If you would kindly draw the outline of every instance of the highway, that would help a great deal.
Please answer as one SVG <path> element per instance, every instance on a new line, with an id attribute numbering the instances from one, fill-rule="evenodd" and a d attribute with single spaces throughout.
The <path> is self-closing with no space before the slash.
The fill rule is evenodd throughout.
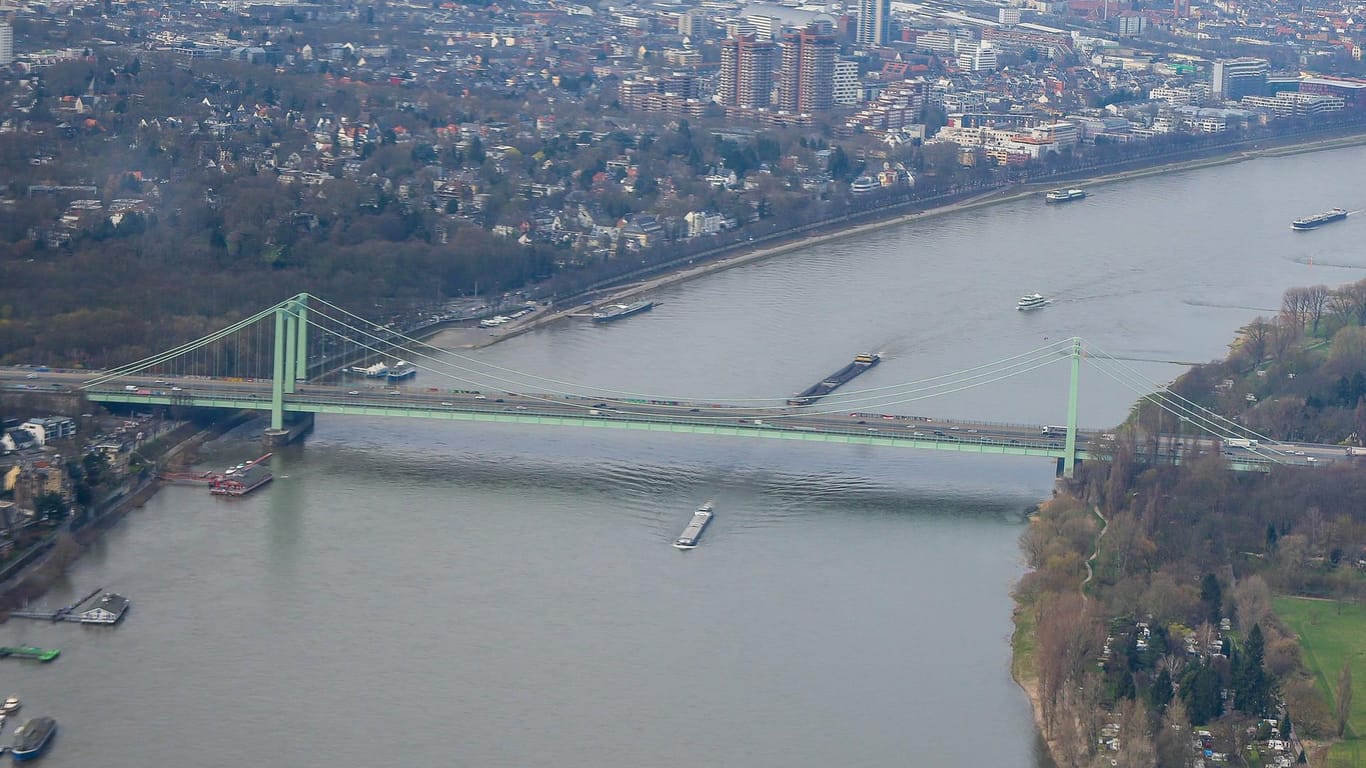
<path id="1" fill-rule="evenodd" d="M 725 427 L 728 434 L 738 430 L 802 432 L 880 438 L 941 448 L 991 451 L 992 447 L 1036 455 L 1061 455 L 1065 435 L 1048 433 L 1042 425 L 1003 424 L 888 413 L 842 410 L 835 396 L 811 406 L 744 407 L 728 404 L 600 399 L 554 394 L 457 391 L 356 379 L 359 383 L 334 385 L 305 383 L 284 396 L 285 410 L 311 412 L 338 411 L 358 413 L 463 418 L 469 415 L 514 416 L 516 421 L 555 423 L 570 417 L 577 423 L 623 421 L 691 427 L 693 432 Z M 268 380 L 234 380 L 197 377 L 130 376 L 84 389 L 94 401 L 270 409 L 272 383 Z M 1224 452 L 1231 460 L 1253 462 L 1274 460 L 1293 465 L 1324 466 L 1347 458 L 1342 446 L 1282 443 L 1249 448 L 1224 446 Z M 0 368 L 0 387 L 38 391 L 76 391 L 93 377 L 86 371 L 38 371 L 32 368 Z M 1215 439 L 1168 436 L 1162 442 L 1163 450 L 1182 455 L 1215 449 Z M 1078 430 L 1077 448 L 1084 453 L 1093 443 L 1098 449 L 1109 441 L 1099 433 Z"/>

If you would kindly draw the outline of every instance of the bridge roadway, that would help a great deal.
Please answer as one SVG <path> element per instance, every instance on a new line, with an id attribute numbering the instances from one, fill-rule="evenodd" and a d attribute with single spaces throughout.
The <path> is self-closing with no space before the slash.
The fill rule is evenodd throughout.
<path id="1" fill-rule="evenodd" d="M 609 428 L 906 447 L 963 452 L 1063 458 L 1064 435 L 1045 434 L 1043 425 L 1006 424 L 841 410 L 836 398 L 805 407 L 756 408 L 721 404 L 643 402 L 545 394 L 457 391 L 399 385 L 377 386 L 368 380 L 366 384 L 340 385 L 301 383 L 283 397 L 285 411 L 333 414 L 398 416 L 465 421 Z M 205 378 L 132 376 L 83 389 L 91 401 L 140 405 L 169 405 L 270 410 L 272 382 Z M 0 388 L 76 392 L 97 373 L 87 371 L 36 371 L 32 368 L 0 368 Z M 1277 444 L 1282 463 L 1322 466 L 1344 459 L 1342 447 L 1317 444 Z M 1271 461 L 1252 451 L 1225 448 L 1225 455 L 1237 469 L 1264 469 Z M 1098 455 L 1104 458 L 1106 442 L 1098 432 L 1077 430 L 1077 460 L 1092 458 L 1091 445 L 1101 449 Z M 1197 450 L 1214 450 L 1216 440 L 1171 436 L 1166 442 L 1178 456 Z"/>
<path id="2" fill-rule="evenodd" d="M 644 402 L 559 395 L 495 392 L 456 392 L 412 386 L 336 385 L 302 383 L 284 397 L 285 411 L 336 414 L 401 416 L 466 421 L 617 428 L 682 433 L 725 435 L 926 448 L 932 449 L 1059 458 L 1063 456 L 1064 436 L 1044 434 L 1042 425 L 1010 425 L 836 410 L 839 406 L 828 402 L 806 407 L 759 408 L 717 404 Z M 140 405 L 173 405 L 270 410 L 271 381 L 242 381 L 189 377 L 131 376 L 83 389 L 91 401 Z M 31 378 L 33 369 L 0 369 L 0 385 L 51 391 L 75 391 L 93 377 L 92 372 L 48 371 Z M 1078 458 L 1086 458 L 1085 446 L 1095 434 L 1078 431 Z"/>

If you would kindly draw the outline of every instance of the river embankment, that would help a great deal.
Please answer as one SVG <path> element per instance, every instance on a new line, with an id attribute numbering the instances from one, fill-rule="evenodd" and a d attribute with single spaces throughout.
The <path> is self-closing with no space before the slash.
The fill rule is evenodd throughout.
<path id="1" fill-rule="evenodd" d="M 911 223 L 961 212 L 995 206 L 1042 194 L 1064 182 L 1069 185 L 1101 185 L 1238 163 L 1263 157 L 1276 157 L 1330 150 L 1366 144 L 1366 133 L 1354 133 L 1306 141 L 1291 139 L 1270 139 L 1253 144 L 1251 149 L 1241 143 L 1199 158 L 1131 167 L 1109 172 L 1052 178 L 1045 182 L 1014 185 L 992 190 L 926 209 L 890 213 L 859 224 L 833 228 L 759 247 L 741 243 L 711 258 L 586 297 L 572 304 L 533 314 L 494 329 L 471 327 L 441 329 L 427 339 L 437 347 L 477 349 L 571 318 L 587 316 L 594 305 L 623 301 L 722 271 L 778 257 L 796 251 Z"/>
<path id="2" fill-rule="evenodd" d="M 198 447 L 255 417 L 254 412 L 237 412 L 228 417 L 217 420 L 207 426 L 186 422 L 169 430 L 135 452 L 146 464 L 135 474 L 128 477 L 116 488 L 111 490 L 76 523 L 69 522 L 45 541 L 39 543 L 0 573 L 0 616 L 39 597 L 61 578 L 68 567 L 78 559 L 83 551 L 130 512 L 144 505 L 160 489 L 159 470 L 169 464 L 191 462 Z"/>

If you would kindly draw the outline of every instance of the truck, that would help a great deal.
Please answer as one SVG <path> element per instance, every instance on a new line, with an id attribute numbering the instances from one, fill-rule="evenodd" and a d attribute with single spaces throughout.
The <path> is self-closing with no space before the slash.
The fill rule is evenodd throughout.
<path id="1" fill-rule="evenodd" d="M 1346 456 L 1366 456 L 1366 447 L 1358 446 L 1348 446 L 1346 449 Z"/>
<path id="2" fill-rule="evenodd" d="M 1224 440 L 1224 444 L 1229 447 L 1239 447 L 1251 449 L 1258 447 L 1258 441 L 1254 439 L 1232 438 Z"/>

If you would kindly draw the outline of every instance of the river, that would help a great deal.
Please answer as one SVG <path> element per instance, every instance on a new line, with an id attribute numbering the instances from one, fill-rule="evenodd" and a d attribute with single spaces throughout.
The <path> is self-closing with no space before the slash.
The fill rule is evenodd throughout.
<path id="1" fill-rule="evenodd" d="M 276 454 L 274 483 L 244 500 L 211 499 L 201 488 L 168 487 L 99 542 L 44 601 L 54 606 L 99 586 L 129 595 L 135 607 L 115 629 L 12 620 L 0 628 L 0 642 L 62 648 L 52 665 L 0 660 L 3 691 L 24 697 L 24 715 L 55 714 L 62 728 L 46 766 L 323 766 L 385 762 L 401 765 L 659 767 L 716 764 L 761 768 L 971 764 L 1031 768 L 1037 764 L 1029 704 L 1009 677 L 1010 587 L 1023 570 L 1017 547 L 1024 508 L 1050 494 L 1053 467 L 1039 460 L 675 435 L 324 417 L 307 443 Z M 1239 325 L 1277 309 L 1285 287 L 1359 280 L 1366 264 L 1357 217 L 1308 233 L 1291 233 L 1289 219 L 1333 206 L 1366 207 L 1350 169 L 1366 161 L 1366 148 L 1350 148 L 1095 186 L 1083 202 L 1047 207 L 1037 198 L 920 221 L 723 272 L 659 291 L 654 311 L 608 326 L 570 320 L 472 354 L 479 360 L 579 385 L 705 401 L 789 394 L 869 349 L 885 359 L 855 385 L 873 387 L 957 371 L 1079 335 L 1156 383 L 1172 379 L 1186 362 L 1221 357 Z M 1067 368 L 1058 364 L 1015 379 L 897 406 L 904 413 L 1045 424 L 1065 417 Z M 1089 365 L 1082 370 L 1081 423 L 1099 427 L 1120 422 L 1136 395 Z M 714 498 L 719 513 L 698 550 L 680 553 L 669 546 L 699 502 Z M 255 435 L 245 429 L 206 448 L 206 469 L 256 456 Z M 1016 313 L 1014 299 L 1036 289 L 1055 298 L 1044 311 Z"/>

